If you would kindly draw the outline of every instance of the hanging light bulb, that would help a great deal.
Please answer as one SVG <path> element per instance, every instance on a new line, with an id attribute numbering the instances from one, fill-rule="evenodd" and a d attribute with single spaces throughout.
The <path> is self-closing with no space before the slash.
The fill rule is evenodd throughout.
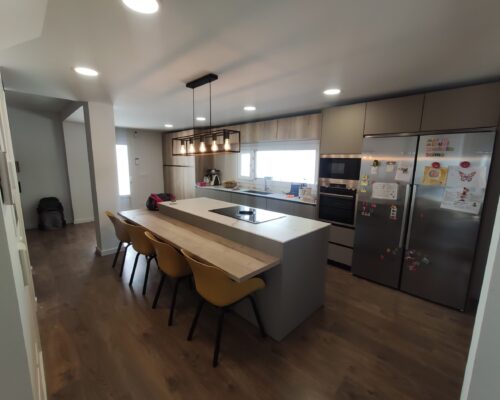
<path id="1" fill-rule="evenodd" d="M 182 154 L 186 154 L 186 148 L 184 140 L 182 140 L 181 143 L 180 153 Z"/>
<path id="2" fill-rule="evenodd" d="M 225 133 L 224 136 L 224 150 L 227 151 L 231 150 L 231 146 L 229 141 L 229 137 L 228 134 Z"/>
<path id="3" fill-rule="evenodd" d="M 195 151 L 194 142 L 193 144 L 193 139 L 190 139 L 189 141 L 189 145 L 188 152 L 190 153 L 194 153 Z"/>
<path id="4" fill-rule="evenodd" d="M 217 138 L 215 134 L 212 139 L 211 151 L 212 150 L 214 152 L 218 151 Z"/>
<path id="5" fill-rule="evenodd" d="M 205 153 L 206 152 L 206 148 L 205 141 L 204 137 L 201 137 L 200 141 L 200 145 L 199 150 L 201 153 Z"/>

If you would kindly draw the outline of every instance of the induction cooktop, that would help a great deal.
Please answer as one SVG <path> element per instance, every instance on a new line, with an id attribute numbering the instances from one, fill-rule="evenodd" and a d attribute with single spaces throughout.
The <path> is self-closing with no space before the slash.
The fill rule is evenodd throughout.
<path id="1" fill-rule="evenodd" d="M 233 207 L 228 207 L 210 210 L 209 211 L 222 215 L 237 219 L 255 224 L 257 224 L 281 218 L 285 217 L 287 215 L 279 213 L 256 208 L 249 207 L 245 206 L 231 206 Z"/>

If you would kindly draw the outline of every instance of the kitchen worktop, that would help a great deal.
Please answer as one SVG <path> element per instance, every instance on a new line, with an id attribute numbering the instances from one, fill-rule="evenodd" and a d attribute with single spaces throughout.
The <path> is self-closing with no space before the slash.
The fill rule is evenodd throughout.
<path id="1" fill-rule="evenodd" d="M 316 231 L 330 226 L 330 224 L 310 219 L 287 215 L 283 218 L 276 219 L 258 224 L 254 224 L 229 217 L 211 212 L 209 210 L 220 208 L 235 206 L 236 204 L 203 197 L 180 200 L 174 203 L 168 202 L 159 203 L 160 209 L 165 208 L 188 214 L 240 230 L 271 240 L 281 243 L 287 242 Z"/>
<path id="2" fill-rule="evenodd" d="M 301 204 L 316 206 L 316 201 L 308 201 L 301 199 L 298 197 L 287 197 L 287 195 L 282 193 L 277 193 L 263 194 L 253 193 L 247 192 L 253 189 L 235 189 L 225 188 L 222 186 L 202 186 L 196 185 L 196 188 L 213 190 L 224 191 L 232 193 L 236 193 L 246 195 L 280 200 L 294 202 Z"/>

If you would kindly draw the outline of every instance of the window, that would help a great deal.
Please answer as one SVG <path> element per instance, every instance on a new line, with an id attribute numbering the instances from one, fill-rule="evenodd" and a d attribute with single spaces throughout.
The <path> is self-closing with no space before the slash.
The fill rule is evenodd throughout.
<path id="1" fill-rule="evenodd" d="M 284 142 L 262 143 L 244 146 L 239 156 L 239 178 L 243 180 L 255 179 L 259 180 L 267 177 L 271 177 L 273 181 L 291 183 L 299 183 L 316 184 L 317 164 L 318 142 L 314 141 L 302 141 L 300 142 Z"/>
<path id="2" fill-rule="evenodd" d="M 117 161 L 118 178 L 119 194 L 121 196 L 130 196 L 130 177 L 129 170 L 128 149 L 128 145 L 116 145 Z"/>

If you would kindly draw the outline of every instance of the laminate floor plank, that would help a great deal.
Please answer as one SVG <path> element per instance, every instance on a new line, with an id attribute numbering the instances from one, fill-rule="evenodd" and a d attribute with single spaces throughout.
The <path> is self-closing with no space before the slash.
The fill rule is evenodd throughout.
<path id="1" fill-rule="evenodd" d="M 64 230 L 46 232 L 28 231 L 28 238 L 38 304 L 38 313 L 49 399 L 94 400 L 217 399 L 234 398 L 245 400 L 262 399 L 313 400 L 336 399 L 454 400 L 459 398 L 473 322 L 473 317 L 352 276 L 349 272 L 331 267 L 327 270 L 326 304 L 280 343 L 260 337 L 257 329 L 235 314 L 228 315 L 224 327 L 219 367 L 213 370 L 211 362 L 217 317 L 216 311 L 207 306 L 203 311 L 192 342 L 186 342 L 186 336 L 194 314 L 197 298 L 187 284 L 181 284 L 173 327 L 167 327 L 168 309 L 173 286 L 165 284 L 157 310 L 150 309 L 160 276 L 153 261 L 146 296 L 141 294 L 146 262 L 141 256 L 132 289 L 127 286 L 135 254 L 130 248 L 123 277 L 118 277 L 119 267 L 111 268 L 113 256 L 99 257 L 95 255 L 95 240 L 93 224 L 67 225 Z"/>

